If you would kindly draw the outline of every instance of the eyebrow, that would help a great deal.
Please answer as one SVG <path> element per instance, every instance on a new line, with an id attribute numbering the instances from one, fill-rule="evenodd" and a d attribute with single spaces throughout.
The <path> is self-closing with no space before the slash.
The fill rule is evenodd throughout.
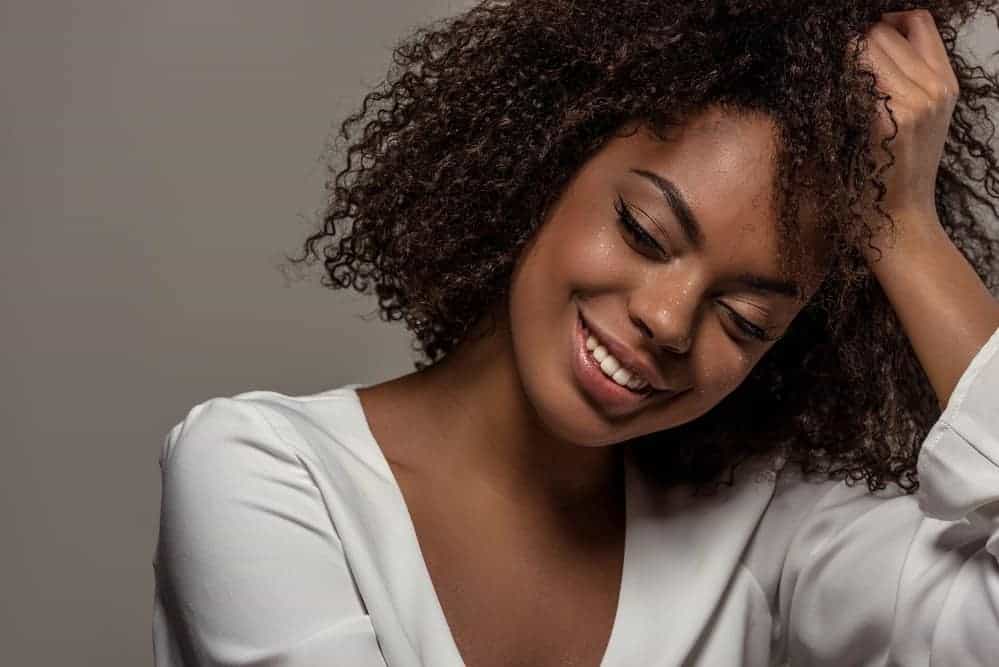
<path id="1" fill-rule="evenodd" d="M 652 183 L 661 193 L 665 201 L 675 216 L 688 243 L 697 250 L 703 248 L 704 238 L 702 227 L 692 212 L 689 206 L 674 183 L 661 175 L 642 169 L 631 169 L 630 171 Z M 736 281 L 755 291 L 772 293 L 790 298 L 800 299 L 803 293 L 801 287 L 795 282 L 772 278 L 744 272 L 736 277 Z"/>
<path id="2" fill-rule="evenodd" d="M 793 282 L 761 276 L 753 274 L 744 273 L 736 277 L 736 281 L 751 289 L 758 291 L 770 292 L 793 299 L 801 299 L 802 293 L 800 286 Z"/>

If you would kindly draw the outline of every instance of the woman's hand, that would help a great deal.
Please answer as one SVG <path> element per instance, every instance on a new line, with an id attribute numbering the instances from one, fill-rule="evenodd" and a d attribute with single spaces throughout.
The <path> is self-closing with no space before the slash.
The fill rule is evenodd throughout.
<path id="1" fill-rule="evenodd" d="M 953 111 L 959 95 L 959 85 L 932 14 L 925 10 L 883 13 L 881 20 L 870 27 L 861 46 L 860 62 L 875 74 L 877 89 L 890 96 L 888 103 L 899 129 L 889 145 L 896 161 L 880 176 L 888 188 L 879 206 L 897 220 L 900 235 L 919 230 L 905 230 L 906 225 L 936 224 L 935 181 Z M 889 163 L 890 157 L 881 146 L 882 140 L 893 135 L 895 130 L 887 110 L 881 107 L 874 126 L 872 150 L 880 166 Z M 883 238 L 875 240 L 875 245 L 884 249 Z"/>
<path id="2" fill-rule="evenodd" d="M 924 10 L 886 13 L 868 32 L 859 59 L 875 73 L 877 88 L 891 97 L 888 103 L 898 124 L 898 133 L 889 144 L 896 161 L 880 176 L 888 188 L 879 206 L 895 220 L 895 239 L 889 239 L 887 226 L 882 227 L 870 244 L 861 250 L 900 320 L 915 353 L 935 391 L 941 409 L 946 406 L 956 384 L 982 346 L 999 327 L 999 305 L 943 229 L 935 207 L 935 181 L 958 91 L 958 82 L 932 16 Z M 894 127 L 886 110 L 881 110 L 875 124 L 873 152 L 881 164 L 889 163 L 889 156 L 880 146 L 881 140 L 894 134 Z"/>

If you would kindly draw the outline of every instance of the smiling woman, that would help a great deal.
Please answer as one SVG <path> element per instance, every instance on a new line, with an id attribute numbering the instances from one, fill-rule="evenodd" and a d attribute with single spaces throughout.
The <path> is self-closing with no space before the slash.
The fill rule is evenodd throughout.
<path id="1" fill-rule="evenodd" d="M 775 128 L 765 115 L 709 107 L 663 141 L 643 127 L 628 128 L 610 139 L 577 171 L 522 254 L 514 272 L 507 301 L 513 353 L 506 355 L 547 429 L 576 444 L 612 444 L 678 426 L 703 415 L 739 385 L 815 291 L 823 275 L 802 273 L 797 282 L 782 277 L 781 246 L 773 208 Z M 614 359 L 636 370 L 643 369 L 648 382 L 669 392 L 655 391 L 638 404 L 630 393 L 595 391 L 603 385 L 603 375 L 584 374 L 587 364 L 573 366 L 580 393 L 563 367 L 562 340 L 551 332 L 573 330 L 580 316 Z M 820 267 L 828 261 L 815 246 L 809 264 Z"/>
<path id="2" fill-rule="evenodd" d="M 975 202 L 997 214 L 999 163 L 982 131 L 999 96 L 997 76 L 966 64 L 954 42 L 961 23 L 984 11 L 999 20 L 995 2 L 939 2 L 917 12 L 903 3 L 687 2 L 516 0 L 480 3 L 457 17 L 418 31 L 394 50 L 394 70 L 341 127 L 347 164 L 332 173 L 325 217 L 294 262 L 322 261 L 327 286 L 375 292 L 383 319 L 406 321 L 422 354 L 416 372 L 375 385 L 349 384 L 306 397 L 259 391 L 200 403 L 169 433 L 161 461 L 164 483 L 154 630 L 157 664 L 544 665 L 803 665 L 922 664 L 989 665 L 998 648 L 999 306 L 990 292 L 999 282 L 999 246 Z"/>

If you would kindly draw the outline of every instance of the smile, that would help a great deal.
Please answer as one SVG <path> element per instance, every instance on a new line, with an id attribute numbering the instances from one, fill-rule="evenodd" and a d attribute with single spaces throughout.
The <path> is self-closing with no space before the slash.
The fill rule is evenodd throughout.
<path id="1" fill-rule="evenodd" d="M 619 385 L 626 387 L 630 390 L 640 393 L 649 386 L 648 382 L 632 369 L 624 367 L 618 359 L 614 357 L 592 332 L 587 332 L 585 343 L 586 348 L 597 362 L 604 374 Z"/>
<path id="2" fill-rule="evenodd" d="M 580 314 L 576 320 L 572 351 L 572 363 L 573 373 L 579 386 L 592 402 L 598 405 L 606 412 L 619 415 L 632 411 L 654 394 L 667 393 L 654 390 L 642 376 L 622 366 L 590 332 Z"/>

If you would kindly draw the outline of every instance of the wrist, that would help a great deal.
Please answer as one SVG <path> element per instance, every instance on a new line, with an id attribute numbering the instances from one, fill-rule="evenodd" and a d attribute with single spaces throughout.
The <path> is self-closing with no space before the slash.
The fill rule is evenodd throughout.
<path id="1" fill-rule="evenodd" d="M 943 227 L 935 210 L 924 208 L 913 208 L 888 211 L 894 221 L 894 230 L 886 226 L 871 239 L 870 248 L 865 244 L 862 251 L 873 271 L 878 272 L 897 262 L 904 262 L 908 259 L 923 259 L 940 253 L 953 244 Z"/>

